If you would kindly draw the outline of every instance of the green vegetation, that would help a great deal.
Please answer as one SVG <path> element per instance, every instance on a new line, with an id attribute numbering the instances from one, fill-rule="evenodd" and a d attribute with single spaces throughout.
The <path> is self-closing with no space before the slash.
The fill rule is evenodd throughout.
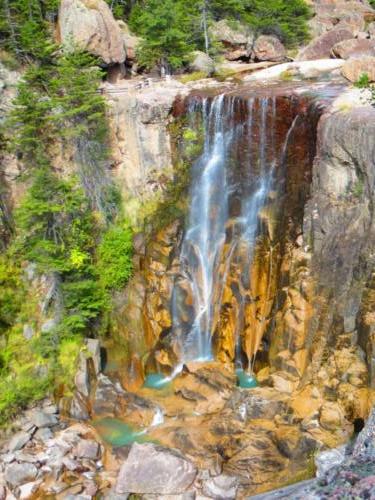
<path id="1" fill-rule="evenodd" d="M 131 275 L 133 267 L 132 261 L 133 243 L 132 230 L 126 223 L 110 226 L 103 236 L 102 240 L 98 248 L 98 258 L 97 267 L 100 277 L 102 283 L 106 289 L 119 289 L 125 285 Z"/>
<path id="2" fill-rule="evenodd" d="M 369 90 L 370 94 L 370 98 L 363 101 L 367 102 L 370 101 L 370 102 L 374 107 L 375 105 L 375 84 L 372 84 L 367 73 L 363 73 L 360 77 L 357 82 L 354 83 L 354 86 L 361 89 L 365 90 L 365 89 Z"/>
<path id="3" fill-rule="evenodd" d="M 207 50 L 213 54 L 217 51 L 217 44 L 211 38 L 209 34 L 209 26 L 215 21 L 225 18 L 233 23 L 240 22 L 248 26 L 250 30 L 258 34 L 264 33 L 277 35 L 288 47 L 293 47 L 307 39 L 308 35 L 307 20 L 310 16 L 310 11 L 304 0 L 233 0 L 165 0 L 161 2 L 157 0 L 146 0 L 142 2 L 137 2 L 131 11 L 129 20 L 131 28 L 144 39 L 139 52 L 140 63 L 149 68 L 158 65 L 166 67 L 170 66 L 174 70 L 181 67 L 189 61 L 189 54 L 194 50 Z"/>
<path id="4" fill-rule="evenodd" d="M 17 0 L 13 2 L 3 0 L 0 5 L 0 31 L 9 37 L 3 48 L 27 65 L 18 89 L 13 109 L 1 135 L 2 146 L 17 155 L 22 169 L 20 179 L 28 188 L 14 214 L 12 237 L 0 259 L 0 404 L 1 424 L 30 402 L 61 386 L 69 389 L 72 382 L 76 359 L 84 336 L 96 336 L 105 332 L 112 290 L 124 286 L 131 273 L 132 233 L 126 224 L 120 221 L 118 192 L 112 184 L 106 169 L 108 151 L 105 101 L 97 91 L 102 78 L 102 72 L 95 58 L 79 50 L 67 54 L 51 42 L 49 19 L 55 15 L 58 2 Z M 25 269 L 33 263 L 32 277 L 27 279 Z M 47 280 L 49 289 L 38 291 L 43 280 Z M 68 154 L 74 155 L 75 163 L 66 163 Z M 25 324 L 32 334 L 24 336 Z M 47 301 L 42 308 L 41 301 Z"/>
<path id="5" fill-rule="evenodd" d="M 370 84 L 369 77 L 367 73 L 362 73 L 360 77 L 357 82 L 354 83 L 354 86 L 358 88 L 368 88 Z"/>

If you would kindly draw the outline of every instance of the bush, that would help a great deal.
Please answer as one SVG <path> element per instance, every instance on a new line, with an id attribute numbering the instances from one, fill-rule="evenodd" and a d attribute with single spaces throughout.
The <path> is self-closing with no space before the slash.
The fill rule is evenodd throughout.
<path id="1" fill-rule="evenodd" d="M 98 248 L 97 255 L 98 255 L 97 270 L 101 282 L 106 289 L 120 289 L 126 284 L 132 274 L 133 266 L 132 260 L 133 252 L 133 234 L 129 225 L 125 223 L 121 223 L 110 227 L 103 236 Z"/>

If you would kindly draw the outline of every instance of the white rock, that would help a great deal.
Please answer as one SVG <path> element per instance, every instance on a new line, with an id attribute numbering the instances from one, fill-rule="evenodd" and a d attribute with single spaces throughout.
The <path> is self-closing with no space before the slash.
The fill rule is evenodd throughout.
<path id="1" fill-rule="evenodd" d="M 346 446 L 339 446 L 338 448 L 322 452 L 315 456 L 315 464 L 317 468 L 317 472 L 316 474 L 318 478 L 323 477 L 327 471 L 340 464 L 344 461 L 345 457 L 345 452 Z"/>
<path id="2" fill-rule="evenodd" d="M 275 79 L 279 78 L 286 72 L 290 71 L 299 73 L 303 77 L 309 77 L 312 71 L 319 73 L 323 73 L 332 71 L 341 67 L 345 64 L 345 61 L 337 59 L 321 59 L 323 60 L 301 61 L 297 61 L 278 65 L 255 72 L 252 74 L 244 77 L 244 81 L 255 81 Z"/>

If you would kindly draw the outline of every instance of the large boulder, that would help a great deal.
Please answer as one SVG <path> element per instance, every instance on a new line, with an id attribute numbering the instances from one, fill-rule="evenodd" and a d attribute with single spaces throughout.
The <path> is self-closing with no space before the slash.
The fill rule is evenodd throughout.
<path id="1" fill-rule="evenodd" d="M 365 56 L 375 56 L 375 40 L 367 39 L 352 39 L 350 40 L 345 40 L 335 45 L 332 50 L 332 54 L 336 57 L 344 59 L 355 58 L 359 58 Z"/>
<path id="2" fill-rule="evenodd" d="M 253 56 L 255 60 L 260 61 L 273 61 L 278 62 L 286 60 L 286 50 L 284 46 L 277 37 L 272 36 L 260 35 L 256 40 L 254 44 L 253 51 Z"/>
<path id="3" fill-rule="evenodd" d="M 254 36 L 251 30 L 247 27 L 239 23 L 235 25 L 230 24 L 227 20 L 224 19 L 213 24 L 210 29 L 210 37 L 217 41 L 222 43 L 225 49 L 225 57 L 229 60 L 237 60 L 243 58 L 249 58 L 251 55 L 251 51 L 254 40 Z"/>
<path id="4" fill-rule="evenodd" d="M 313 60 L 329 58 L 331 54 L 332 49 L 336 44 L 345 40 L 352 39 L 353 37 L 352 31 L 346 28 L 336 28 L 326 33 L 311 41 L 298 55 L 297 60 Z"/>
<path id="5" fill-rule="evenodd" d="M 117 22 L 122 34 L 125 46 L 126 54 L 126 59 L 131 62 L 136 59 L 136 53 L 137 49 L 141 42 L 141 38 L 138 37 L 131 33 L 128 26 L 123 20 L 117 21 Z"/>
<path id="6" fill-rule="evenodd" d="M 195 51 L 193 55 L 194 57 L 189 66 L 192 71 L 202 72 L 208 75 L 214 72 L 215 66 L 213 59 L 205 53 L 200 51 Z"/>
<path id="7" fill-rule="evenodd" d="M 14 463 L 7 466 L 5 473 L 5 479 L 8 484 L 14 487 L 34 480 L 37 476 L 38 470 L 33 464 L 29 463 Z"/>
<path id="8" fill-rule="evenodd" d="M 59 14 L 59 24 L 61 41 L 68 50 L 77 46 L 100 58 L 107 64 L 123 63 L 126 58 L 126 54 L 123 35 L 119 26 L 115 20 L 109 7 L 104 0 L 62 0 L 60 5 Z"/>
<path id="9" fill-rule="evenodd" d="M 367 74 L 370 82 L 375 82 L 375 57 L 368 56 L 358 59 L 350 59 L 346 61 L 341 70 L 343 76 L 353 83 L 357 81 L 363 74 Z"/>
<path id="10" fill-rule="evenodd" d="M 183 493 L 191 486 L 197 474 L 197 469 L 193 464 L 177 451 L 161 447 L 151 443 L 140 444 L 134 443 L 131 449 L 128 457 L 121 467 L 117 481 L 116 490 L 116 494 L 124 494 L 128 493 L 145 494 L 172 495 Z"/>

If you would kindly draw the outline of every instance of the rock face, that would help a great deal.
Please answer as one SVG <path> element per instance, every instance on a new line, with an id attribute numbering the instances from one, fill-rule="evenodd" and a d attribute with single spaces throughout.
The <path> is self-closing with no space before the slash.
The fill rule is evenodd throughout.
<path id="1" fill-rule="evenodd" d="M 176 451 L 167 449 L 151 444 L 141 444 L 134 443 L 128 457 L 121 468 L 117 481 L 116 492 L 119 494 L 131 493 L 146 494 L 171 495 L 178 494 L 185 492 L 193 483 L 197 473 L 195 466 Z"/>
<path id="2" fill-rule="evenodd" d="M 365 73 L 368 77 L 370 82 L 375 82 L 375 57 L 362 57 L 359 59 L 349 59 L 341 69 L 343 76 L 353 83 L 359 80 L 360 77 Z"/>
<path id="3" fill-rule="evenodd" d="M 163 191 L 172 173 L 172 163 L 170 137 L 168 126 L 172 120 L 172 114 L 173 104 L 178 95 L 183 95 L 186 91 L 185 86 L 175 81 L 171 81 L 139 91 L 130 86 L 123 89 L 116 96 L 116 91 L 109 88 L 109 97 L 113 160 L 113 173 L 123 194 L 124 206 L 127 215 L 136 226 L 138 218 L 143 218 L 152 205 L 142 207 L 148 203 L 154 203 Z"/>
<path id="4" fill-rule="evenodd" d="M 311 60 L 329 58 L 333 47 L 340 42 L 351 39 L 353 38 L 353 34 L 348 28 L 344 27 L 338 27 L 321 35 L 315 39 L 310 42 L 310 44 L 299 53 L 297 59 L 300 60 Z"/>
<path id="5" fill-rule="evenodd" d="M 59 24 L 61 40 L 64 45 L 69 49 L 76 45 L 85 50 L 100 58 L 107 64 L 123 63 L 126 59 L 126 53 L 123 35 L 119 26 L 116 22 L 108 5 L 104 0 L 62 0 L 59 12 Z"/>
<path id="6" fill-rule="evenodd" d="M 346 40 L 337 44 L 332 48 L 332 52 L 334 56 L 344 59 L 355 58 L 359 58 L 367 56 L 375 57 L 375 40 L 367 39 L 353 39 L 351 40 Z"/>

